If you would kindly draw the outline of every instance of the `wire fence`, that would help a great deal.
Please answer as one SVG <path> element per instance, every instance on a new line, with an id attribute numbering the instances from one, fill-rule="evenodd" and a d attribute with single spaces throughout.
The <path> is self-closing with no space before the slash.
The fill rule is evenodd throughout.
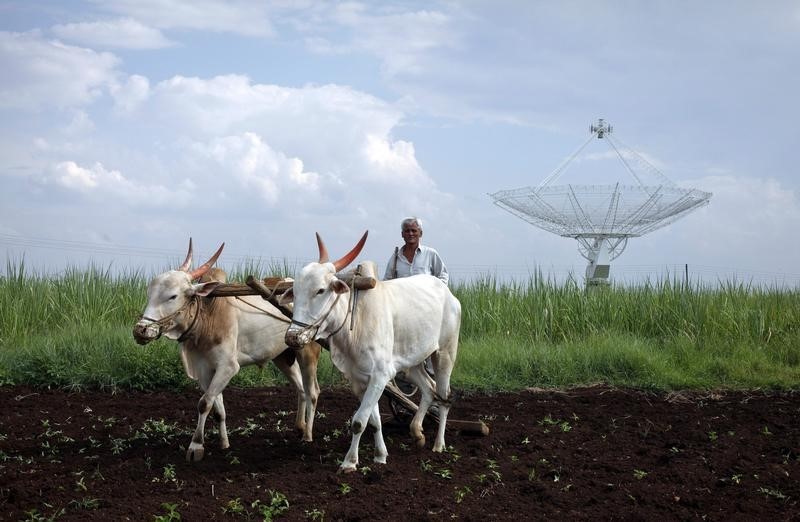
<path id="1" fill-rule="evenodd" d="M 170 269 L 169 260 L 180 262 L 174 248 L 166 249 L 127 245 L 18 236 L 0 233 L 0 243 L 6 251 L 6 263 L 0 272 L 4 276 L 17 263 L 24 262 L 29 251 L 50 250 L 48 257 L 61 267 L 28 266 L 38 273 L 52 273 L 65 268 L 64 264 L 70 254 L 91 260 L 95 264 L 113 264 L 110 270 L 140 271 L 143 264 L 148 266 L 155 272 Z M 795 289 L 800 287 L 800 274 L 749 268 L 686 263 L 653 265 L 613 263 L 611 267 L 610 280 L 615 284 L 634 285 L 667 280 L 676 282 L 714 286 L 731 284 Z M 585 264 L 554 265 L 510 264 L 468 264 L 447 262 L 447 266 L 452 282 L 457 284 L 490 278 L 502 283 L 514 281 L 523 282 L 536 277 L 557 284 L 573 281 L 580 284 L 584 282 Z M 225 265 L 239 269 L 268 269 L 272 267 L 281 267 L 290 272 L 313 259 L 243 255 L 225 251 Z M 197 259 L 211 255 L 211 250 L 194 252 Z"/>

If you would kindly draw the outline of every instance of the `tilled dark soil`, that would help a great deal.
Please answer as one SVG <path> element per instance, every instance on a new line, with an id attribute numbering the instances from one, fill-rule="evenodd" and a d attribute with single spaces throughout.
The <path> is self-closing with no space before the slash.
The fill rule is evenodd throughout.
<path id="1" fill-rule="evenodd" d="M 219 450 L 215 432 L 207 429 L 206 458 L 198 463 L 187 463 L 183 455 L 194 428 L 198 392 L 80 392 L 0 387 L 0 520 L 262 520 L 271 516 L 293 520 L 445 520 L 630 519 L 800 520 L 800 395 L 729 392 L 709 394 L 655 394 L 601 387 L 488 395 L 462 395 L 451 412 L 451 419 L 484 420 L 492 430 L 486 438 L 448 431 L 448 452 L 432 454 L 433 426 L 427 426 L 428 446 L 416 449 L 404 425 L 389 419 L 384 431 L 389 452 L 387 465 L 373 464 L 371 432 L 362 437 L 361 468 L 353 474 L 337 474 L 338 464 L 351 442 L 346 423 L 358 405 L 347 389 L 323 389 L 313 443 L 302 443 L 292 428 L 296 400 L 288 388 L 230 389 L 225 394 L 231 449 Z"/>

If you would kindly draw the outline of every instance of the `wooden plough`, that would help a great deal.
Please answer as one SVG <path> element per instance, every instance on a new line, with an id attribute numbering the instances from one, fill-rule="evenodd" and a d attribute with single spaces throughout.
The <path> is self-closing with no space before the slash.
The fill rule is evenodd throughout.
<path id="1" fill-rule="evenodd" d="M 288 318 L 292 319 L 292 310 L 278 303 L 277 297 L 293 287 L 293 280 L 289 278 L 272 277 L 261 279 L 257 279 L 252 276 L 247 276 L 245 284 L 235 283 L 222 283 L 208 297 L 229 297 L 259 295 L 277 308 Z M 383 393 L 389 402 L 392 411 L 396 419 L 402 421 L 407 420 L 403 414 L 407 413 L 409 418 L 417 411 L 418 406 L 411 398 L 414 394 L 414 390 L 404 393 L 393 379 L 386 386 Z M 489 434 L 489 427 L 482 421 L 470 421 L 447 418 L 447 427 L 469 434 L 485 436 Z M 357 275 L 361 272 L 357 269 L 343 278 L 354 290 L 366 290 L 376 287 L 377 279 L 373 277 Z M 438 410 L 432 406 L 427 413 L 439 422 Z M 319 340 L 319 344 L 329 350 L 326 340 Z"/>

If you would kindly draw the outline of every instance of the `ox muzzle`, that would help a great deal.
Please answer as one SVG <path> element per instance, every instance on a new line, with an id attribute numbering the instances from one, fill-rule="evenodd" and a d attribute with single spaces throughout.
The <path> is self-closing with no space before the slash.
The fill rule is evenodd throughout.
<path id="1" fill-rule="evenodd" d="M 162 333 L 162 329 L 161 325 L 154 321 L 146 318 L 142 318 L 134 325 L 133 332 L 133 336 L 138 345 L 145 345 L 161 337 Z"/>
<path id="2" fill-rule="evenodd" d="M 318 326 L 308 325 L 304 323 L 300 323 L 293 321 L 287 330 L 285 336 L 285 341 L 288 346 L 297 349 L 301 349 L 310 342 L 313 341 L 318 331 Z"/>

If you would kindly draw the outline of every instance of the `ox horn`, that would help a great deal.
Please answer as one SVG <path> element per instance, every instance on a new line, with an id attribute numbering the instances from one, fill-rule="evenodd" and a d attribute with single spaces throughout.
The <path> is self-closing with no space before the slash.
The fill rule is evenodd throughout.
<path id="1" fill-rule="evenodd" d="M 361 251 L 366 241 L 368 235 L 368 231 L 366 231 L 362 237 L 353 249 L 344 256 L 338 260 L 333 263 L 336 271 L 339 272 L 351 263 L 358 255 Z"/>
<path id="2" fill-rule="evenodd" d="M 326 263 L 329 261 L 329 257 L 328 252 L 322 239 L 318 232 L 316 233 L 316 237 L 318 245 L 319 253 L 319 264 Z"/>
<path id="3" fill-rule="evenodd" d="M 205 263 L 196 269 L 190 272 L 189 275 L 191 280 L 199 279 L 203 275 L 212 267 L 217 260 L 221 253 L 226 243 L 222 243 L 221 245 L 212 257 Z"/>
<path id="4" fill-rule="evenodd" d="M 192 242 L 192 238 L 190 237 L 188 252 L 184 261 L 177 270 L 180 271 L 188 272 L 191 267 L 192 258 L 193 252 Z"/>

